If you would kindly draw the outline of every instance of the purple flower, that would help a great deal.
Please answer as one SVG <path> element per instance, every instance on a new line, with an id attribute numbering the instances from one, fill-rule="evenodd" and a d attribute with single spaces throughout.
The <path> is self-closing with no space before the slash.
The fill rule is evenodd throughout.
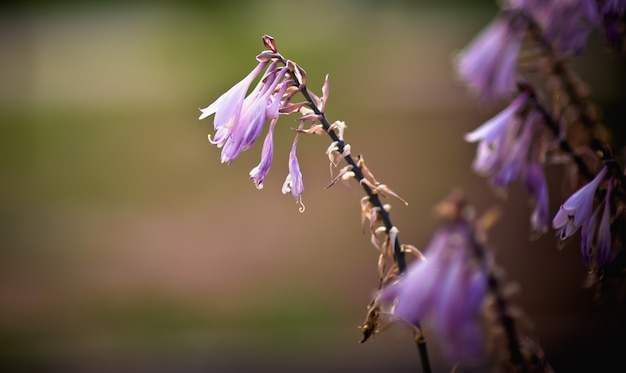
<path id="1" fill-rule="evenodd" d="M 528 162 L 529 154 L 535 126 L 540 119 L 540 114 L 535 111 L 531 111 L 527 116 L 525 122 L 522 132 L 518 137 L 511 141 L 510 146 L 508 146 L 503 157 L 499 170 L 492 176 L 491 181 L 492 185 L 505 191 L 511 183 L 515 180 L 524 169 Z"/>
<path id="2" fill-rule="evenodd" d="M 200 109 L 202 113 L 199 118 L 201 120 L 215 113 L 214 128 L 218 129 L 225 126 L 232 126 L 232 124 L 238 122 L 241 115 L 242 108 L 244 99 L 251 83 L 265 66 L 267 65 L 267 61 L 260 61 L 256 68 L 251 71 L 247 76 L 222 95 L 210 105 L 204 109 Z"/>
<path id="3" fill-rule="evenodd" d="M 531 222 L 531 227 L 534 234 L 544 233 L 547 231 L 549 218 L 549 212 L 548 189 L 546 179 L 542 168 L 537 162 L 531 162 L 525 168 L 525 172 L 523 175 L 524 183 L 528 192 L 532 197 L 534 201 L 534 208 L 530 218 Z"/>
<path id="4" fill-rule="evenodd" d="M 465 82 L 483 98 L 487 100 L 492 100 L 501 96 L 513 93 L 516 88 L 516 65 L 523 34 L 525 27 L 520 26 L 519 21 L 503 15 L 497 18 L 472 41 L 458 56 L 458 73 L 461 79 Z"/>
<path id="5" fill-rule="evenodd" d="M 554 218 L 552 224 L 554 229 L 558 229 L 560 239 L 565 240 L 576 232 L 585 222 L 589 220 L 592 214 L 592 208 L 596 190 L 598 186 L 602 181 L 608 170 L 605 165 L 592 181 L 588 183 L 567 199 L 565 203 L 561 206 L 559 211 Z"/>
<path id="6" fill-rule="evenodd" d="M 254 181 L 255 185 L 258 189 L 262 189 L 264 180 L 268 173 L 270 169 L 272 161 L 273 155 L 273 134 L 274 128 L 277 122 L 277 118 L 272 120 L 269 130 L 265 138 L 262 150 L 261 159 L 260 163 L 249 172 L 250 178 Z"/>
<path id="7" fill-rule="evenodd" d="M 586 43 L 587 36 L 594 27 L 599 24 L 599 17 L 598 6 L 596 0 L 515 0 L 509 2 L 509 8 L 520 10 L 532 17 L 539 26 L 547 40 L 561 53 L 571 53 L 580 54 L 583 50 Z"/>
<path id="8" fill-rule="evenodd" d="M 299 165 L 298 160 L 296 156 L 296 147 L 298 139 L 298 135 L 296 135 L 290 152 L 289 159 L 289 173 L 287 176 L 282 188 L 282 194 L 291 193 L 301 204 L 301 195 L 304 191 L 302 176 Z M 303 207 L 300 208 L 303 210 Z"/>
<path id="9" fill-rule="evenodd" d="M 612 178 L 608 184 L 604 203 L 604 207 L 600 225 L 598 229 L 596 257 L 596 269 L 598 270 L 604 267 L 608 263 L 610 255 L 611 245 L 610 217 L 611 203 L 611 195 L 613 180 Z"/>
<path id="10" fill-rule="evenodd" d="M 465 136 L 465 141 L 472 142 L 480 141 L 478 145 L 476 156 L 473 163 L 473 167 L 476 172 L 482 175 L 492 175 L 500 168 L 507 155 L 507 151 L 510 149 L 515 133 L 520 125 L 520 120 L 516 114 L 524 108 L 527 103 L 530 96 L 529 92 L 523 92 L 505 109 L 476 129 Z"/>
<path id="11" fill-rule="evenodd" d="M 287 68 L 275 69 L 276 61 L 269 66 L 265 77 L 258 83 L 256 87 L 244 100 L 241 118 L 230 126 L 225 126 L 219 129 L 215 139 L 211 141 L 219 147 L 223 147 L 221 157 L 222 163 L 229 163 L 236 158 L 243 151 L 251 147 L 254 143 L 262 131 L 263 125 L 268 118 L 268 113 L 272 117 L 277 117 L 279 107 L 275 107 L 275 101 L 281 99 L 281 97 L 274 97 L 275 89 L 287 72 Z M 284 93 L 284 89 L 281 89 L 279 94 Z"/>
<path id="12" fill-rule="evenodd" d="M 592 264 L 591 263 L 593 251 L 595 248 L 594 243 L 594 239 L 597 222 L 597 218 L 600 210 L 600 206 L 599 205 L 588 220 L 584 222 L 581 228 L 581 251 L 583 258 L 584 262 L 588 265 Z"/>
<path id="13" fill-rule="evenodd" d="M 416 325 L 420 320 L 431 317 L 445 352 L 449 358 L 457 360 L 469 360 L 481 357 L 484 351 L 484 343 L 480 320 L 483 301 L 487 291 L 487 273 L 484 267 L 478 265 L 473 258 L 471 229 L 465 220 L 449 224 L 437 232 L 427 248 L 427 260 L 413 263 L 399 281 L 383 289 L 380 297 L 382 301 L 396 300 L 393 310 L 394 316 L 407 323 Z"/>

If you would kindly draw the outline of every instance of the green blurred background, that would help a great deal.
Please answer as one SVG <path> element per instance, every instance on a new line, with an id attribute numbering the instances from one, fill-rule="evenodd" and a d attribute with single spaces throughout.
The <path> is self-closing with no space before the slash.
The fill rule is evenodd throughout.
<path id="1" fill-rule="evenodd" d="M 276 134 L 274 163 L 263 190 L 256 190 L 247 172 L 259 162 L 260 144 L 229 165 L 219 164 L 219 150 L 207 142 L 213 120 L 198 121 L 199 109 L 210 103 L 253 68 L 263 33 L 274 36 L 281 52 L 307 69 L 310 87 L 319 93 L 325 74 L 330 74 L 331 91 L 327 109 L 329 118 L 348 122 L 346 137 L 355 153 L 362 153 L 374 174 L 410 202 L 409 208 L 394 200 L 393 216 L 402 241 L 424 248 L 436 226 L 431 208 L 454 187 L 462 186 L 479 210 L 498 204 L 506 211 L 490 238 L 499 263 L 522 290 L 515 300 L 532 322 L 531 334 L 538 339 L 557 372 L 586 367 L 600 368 L 619 361 L 615 354 L 625 347 L 613 338 L 624 334 L 622 305 L 597 306 L 590 291 L 581 288 L 585 272 L 576 242 L 558 252 L 553 234 L 529 243 L 527 195 L 515 184 L 506 200 L 497 199 L 484 181 L 470 171 L 475 145 L 463 143 L 462 136 L 501 109 L 502 105 L 482 106 L 454 77 L 452 57 L 491 19 L 497 9 L 493 1 L 277 1 L 139 2 L 28 1 L 2 4 L 0 19 L 0 365 L 1 371 L 68 372 L 344 372 L 416 371 L 418 360 L 409 332 L 397 326 L 360 346 L 358 329 L 376 282 L 376 252 L 361 232 L 359 210 L 360 191 L 337 186 L 324 191 L 330 179 L 325 151 L 328 138 L 302 137 L 298 154 L 304 176 L 306 213 L 300 213 L 292 197 L 280 194 L 295 123 L 293 116 L 281 119 Z M 624 61 L 605 53 L 597 34 L 579 68 L 610 123 L 624 124 Z M 560 203 L 561 167 L 549 167 L 553 212 Z M 447 372 L 452 367 L 439 360 L 439 348 L 434 341 L 429 344 L 436 367 Z"/>

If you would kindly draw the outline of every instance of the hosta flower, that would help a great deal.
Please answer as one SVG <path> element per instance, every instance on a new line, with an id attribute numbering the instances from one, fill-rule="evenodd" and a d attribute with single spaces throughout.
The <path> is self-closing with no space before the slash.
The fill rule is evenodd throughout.
<path id="1" fill-rule="evenodd" d="M 611 242 L 610 220 L 611 210 L 611 197 L 613 180 L 611 179 L 608 184 L 604 201 L 595 210 L 590 218 L 583 223 L 581 230 L 581 252 L 584 260 L 587 265 L 593 265 L 592 260 L 595 259 L 595 271 L 601 270 L 610 260 Z M 602 208 L 602 215 L 599 227 L 596 234 L 596 228 L 599 214 Z"/>
<path id="2" fill-rule="evenodd" d="M 511 0 L 507 7 L 522 11 L 531 16 L 541 29 L 544 37 L 561 53 L 571 53 L 580 54 L 583 50 L 588 36 L 592 29 L 599 24 L 600 19 L 597 2 L 596 0 Z"/>
<path id="3" fill-rule="evenodd" d="M 460 78 L 465 82 L 483 98 L 487 100 L 491 100 L 515 92 L 517 75 L 516 68 L 518 55 L 525 27 L 521 25 L 520 20 L 504 15 L 497 18 L 472 41 L 459 55 L 457 68 Z"/>
<path id="4" fill-rule="evenodd" d="M 565 203 L 561 206 L 552 223 L 554 229 L 557 229 L 561 240 L 565 240 L 572 235 L 586 222 L 591 218 L 593 204 L 595 196 L 596 190 L 606 174 L 608 169 L 605 165 L 594 179 L 580 189 L 567 199 Z"/>
<path id="5" fill-rule="evenodd" d="M 395 300 L 395 305 L 392 312 L 395 317 L 409 324 L 418 324 L 420 320 L 427 319 L 432 320 L 445 352 L 449 358 L 457 360 L 469 360 L 481 357 L 484 351 L 484 344 L 481 323 L 482 306 L 487 290 L 487 273 L 484 267 L 477 264 L 473 256 L 471 230 L 466 221 L 452 223 L 435 234 L 426 252 L 427 257 L 425 261 L 414 262 L 398 282 L 385 288 L 379 298 L 384 301 Z"/>
<path id="6" fill-rule="evenodd" d="M 514 136 L 520 125 L 520 119 L 517 115 L 526 105 L 530 96 L 529 92 L 523 92 L 506 108 L 494 117 L 473 131 L 465 135 L 465 140 L 469 142 L 475 142 L 479 141 L 476 156 L 473 163 L 473 167 L 476 172 L 482 175 L 492 175 L 499 169 L 507 156 L 507 153 L 510 149 Z"/>
<path id="7" fill-rule="evenodd" d="M 290 97 L 297 91 L 292 90 L 288 95 L 287 91 L 294 83 L 288 74 L 290 70 L 288 66 L 279 67 L 278 64 L 285 60 L 274 52 L 267 51 L 256 57 L 259 63 L 248 75 L 206 108 L 200 109 L 202 113 L 199 119 L 203 119 L 215 113 L 214 123 L 215 133 L 213 139 L 209 134 L 209 141 L 221 148 L 221 163 L 229 163 L 235 159 L 244 151 L 253 146 L 262 132 L 266 122 L 270 121 L 269 129 L 264 141 L 259 164 L 250 171 L 249 175 L 259 189 L 263 187 L 263 183 L 270 169 L 273 158 L 273 133 L 280 114 L 288 114 L 296 110 L 288 109 Z M 298 201 L 303 191 L 302 177 L 295 152 L 297 140 L 297 134 L 289 158 L 289 174 L 283 186 L 283 193 L 291 192 Z M 264 68 L 265 70 L 254 89 L 248 94 L 252 82 L 260 75 Z"/>
<path id="8" fill-rule="evenodd" d="M 300 201 L 300 197 L 304 190 L 303 182 L 298 160 L 296 156 L 296 148 L 298 137 L 296 134 L 291 150 L 289 157 L 289 172 L 283 185 L 282 190 L 283 194 L 291 193 L 296 200 Z"/>
<path id="9" fill-rule="evenodd" d="M 505 191 L 513 181 L 516 180 L 520 173 L 525 172 L 525 168 L 528 164 L 529 154 L 531 147 L 531 143 L 536 125 L 540 119 L 539 114 L 535 111 L 531 111 L 527 116 L 520 135 L 511 141 L 510 145 L 504 151 L 503 159 L 499 168 L 490 179 L 492 185 Z"/>
<path id="10" fill-rule="evenodd" d="M 276 87 L 286 74 L 287 70 L 286 68 L 275 70 L 275 62 L 268 69 L 269 71 L 264 78 L 258 83 L 256 87 L 245 99 L 242 106 L 242 112 L 238 120 L 233 122 L 231 126 L 224 126 L 219 129 L 215 139 L 211 141 L 219 147 L 223 147 L 221 157 L 222 163 L 229 163 L 236 158 L 243 151 L 251 147 L 258 137 L 262 130 L 264 124 L 268 119 L 277 117 L 279 106 L 276 106 L 275 101 L 280 99 L 277 95 L 284 93 L 286 84 L 281 85 L 284 87 L 274 97 Z"/>
<path id="11" fill-rule="evenodd" d="M 537 162 L 531 162 L 525 168 L 525 172 L 523 175 L 524 183 L 528 192 L 532 197 L 534 204 L 534 208 L 531 214 L 531 228 L 534 234 L 544 233 L 547 231 L 549 218 L 549 210 L 548 189 L 546 180 L 543 169 Z"/>
<path id="12" fill-rule="evenodd" d="M 201 120 L 215 113 L 214 124 L 214 128 L 218 129 L 224 126 L 232 126 L 233 123 L 238 122 L 241 115 L 242 108 L 244 99 L 251 84 L 258 75 L 267 64 L 267 61 L 260 61 L 256 68 L 251 71 L 247 76 L 222 95 L 210 105 L 204 109 L 200 109 L 202 113 L 199 118 Z"/>
<path id="13" fill-rule="evenodd" d="M 593 255 L 595 248 L 594 240 L 597 223 L 597 218 L 601 209 L 599 205 L 588 220 L 584 222 L 581 228 L 581 251 L 584 262 L 588 265 L 591 265 Z"/>
<path id="14" fill-rule="evenodd" d="M 601 269 L 610 261 L 611 241 L 610 221 L 611 205 L 611 195 L 613 180 L 611 179 L 608 184 L 604 204 L 603 212 L 597 234 L 596 253 L 596 269 Z"/>
<path id="15" fill-rule="evenodd" d="M 263 182 L 269 171 L 271 166 L 273 155 L 273 133 L 274 129 L 277 119 L 274 119 L 270 124 L 270 128 L 265 138 L 262 150 L 261 159 L 260 163 L 249 172 L 250 177 L 254 182 L 256 187 L 260 190 L 263 186 Z"/>

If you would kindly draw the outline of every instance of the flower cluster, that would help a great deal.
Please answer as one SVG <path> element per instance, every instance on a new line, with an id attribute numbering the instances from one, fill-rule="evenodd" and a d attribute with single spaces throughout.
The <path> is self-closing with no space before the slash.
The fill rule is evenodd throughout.
<path id="1" fill-rule="evenodd" d="M 624 29 L 620 19 L 626 7 L 626 1 L 622 0 L 510 0 L 503 4 L 502 12 L 458 55 L 458 76 L 483 99 L 492 100 L 502 97 L 508 97 L 515 92 L 515 85 L 518 78 L 517 63 L 524 38 L 530 27 L 539 30 L 539 40 L 534 40 L 562 54 L 580 54 L 583 50 L 590 32 L 595 28 L 604 28 L 608 44 L 620 44 L 624 37 Z"/>
<path id="2" fill-rule="evenodd" d="M 580 54 L 584 49 L 589 33 L 595 28 L 604 28 L 609 45 L 623 38 L 624 29 L 614 22 L 617 15 L 623 16 L 626 6 L 625 0 L 507 0 L 494 21 L 460 53 L 457 68 L 460 77 L 484 100 L 503 98 L 513 99 L 508 107 L 465 137 L 467 142 L 479 142 L 473 167 L 476 172 L 489 178 L 490 184 L 499 190 L 506 190 L 512 181 L 519 177 L 534 202 L 534 210 L 531 216 L 531 227 L 534 234 L 546 232 L 549 224 L 548 190 L 543 168 L 547 160 L 562 158 L 555 155 L 562 151 L 576 166 L 582 184 L 589 182 L 575 193 L 564 203 L 552 222 L 561 242 L 570 237 L 581 227 L 581 248 L 585 262 L 597 272 L 611 261 L 611 228 L 617 210 L 612 193 L 614 179 L 624 176 L 613 159 L 611 168 L 606 166 L 595 175 L 589 171 L 590 164 L 579 155 L 588 148 L 606 163 L 613 151 L 594 138 L 594 131 L 599 125 L 583 88 L 566 62 L 566 57 Z M 540 100 L 537 93 L 542 90 L 527 83 L 519 56 L 527 44 L 540 47 L 540 56 L 536 50 L 525 54 L 527 59 L 534 55 L 543 65 L 538 71 L 555 84 L 545 84 L 548 99 Z M 579 141 L 576 148 L 570 145 L 569 129 L 580 123 L 588 135 Z M 562 99 L 575 109 L 558 111 Z M 554 113 L 545 108 L 551 105 L 557 108 Z M 594 203 L 599 200 L 605 201 L 594 208 Z"/>
<path id="3" fill-rule="evenodd" d="M 530 91 L 522 91 L 508 107 L 476 129 L 464 137 L 467 142 L 478 142 L 476 157 L 473 163 L 473 168 L 478 174 L 489 177 L 491 185 L 501 191 L 505 191 L 519 176 L 535 203 L 535 207 L 531 217 L 531 226 L 534 233 L 541 233 L 546 231 L 548 226 L 548 212 L 549 208 L 547 186 L 543 169 L 540 164 L 541 152 L 546 141 L 544 134 L 541 116 L 534 105 L 534 98 Z"/>
<path id="4" fill-rule="evenodd" d="M 610 219 L 611 213 L 611 197 L 614 179 L 610 179 L 607 185 L 603 203 L 598 204 L 597 209 L 592 209 L 598 188 L 603 181 L 608 171 L 608 167 L 604 166 L 594 179 L 574 193 L 560 208 L 552 222 L 553 228 L 557 229 L 561 242 L 573 235 L 581 227 L 581 251 L 585 262 L 597 271 L 601 270 L 610 260 L 611 243 Z M 596 232 L 597 221 L 600 214 L 602 208 L 602 214 L 599 227 Z"/>
<path id="5" fill-rule="evenodd" d="M 258 65 L 243 79 L 222 95 L 210 105 L 202 109 L 199 119 L 203 119 L 214 114 L 214 124 L 215 134 L 212 139 L 209 134 L 209 141 L 222 149 L 221 156 L 221 163 L 229 163 L 236 159 L 242 152 L 252 147 L 262 132 L 266 122 L 271 122 L 263 144 L 260 163 L 250 171 L 250 177 L 259 189 L 263 187 L 263 182 L 271 167 L 273 156 L 273 133 L 280 115 L 289 114 L 297 111 L 304 112 L 302 103 L 294 104 L 290 102 L 293 95 L 299 91 L 301 82 L 296 79 L 301 73 L 298 66 L 286 60 L 276 52 L 273 40 L 265 39 L 266 45 L 274 47 L 257 55 Z M 283 194 L 290 193 L 301 203 L 301 196 L 304 191 L 302 176 L 296 154 L 296 146 L 299 134 L 297 132 L 289 156 L 289 172 L 282 188 Z M 253 81 L 261 76 L 255 88 L 248 92 Z M 308 118 L 302 118 L 301 124 Z"/>
<path id="6" fill-rule="evenodd" d="M 413 263 L 399 281 L 388 286 L 381 292 L 380 300 L 384 302 L 394 301 L 392 314 L 403 322 L 418 326 L 420 320 L 427 319 L 432 322 L 442 342 L 442 347 L 450 359 L 465 361 L 483 357 L 485 346 L 480 316 L 487 291 L 487 269 L 484 264 L 475 260 L 471 227 L 465 220 L 458 220 L 443 227 L 435 234 L 426 250 L 427 259 Z"/>

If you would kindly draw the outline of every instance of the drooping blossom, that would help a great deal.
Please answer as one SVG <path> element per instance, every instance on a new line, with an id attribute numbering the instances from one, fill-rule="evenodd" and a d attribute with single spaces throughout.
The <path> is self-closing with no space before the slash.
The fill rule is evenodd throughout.
<path id="1" fill-rule="evenodd" d="M 482 175 L 491 176 L 498 172 L 507 158 L 512 161 L 511 156 L 509 154 L 515 139 L 515 135 L 521 125 L 521 119 L 517 114 L 524 109 L 528 102 L 530 95 L 528 92 L 522 92 L 510 105 L 494 117 L 473 131 L 465 135 L 465 140 L 469 142 L 479 142 L 477 149 L 476 156 L 473 162 L 473 167 L 476 172 Z"/>
<path id="2" fill-rule="evenodd" d="M 597 219 L 601 208 L 601 206 L 598 206 L 593 213 L 590 218 L 583 223 L 581 229 L 581 253 L 585 264 L 590 265 L 592 264 L 593 253 L 596 248 L 594 241 L 597 223 Z"/>
<path id="3" fill-rule="evenodd" d="M 553 228 L 558 230 L 560 240 L 564 240 L 572 235 L 587 221 L 591 218 L 593 204 L 597 188 L 604 178 L 608 170 L 607 166 L 604 166 L 600 172 L 594 178 L 594 179 L 581 188 L 566 200 L 557 213 L 552 222 Z"/>
<path id="4" fill-rule="evenodd" d="M 611 241 L 610 221 L 611 209 L 611 196 L 613 180 L 611 179 L 608 184 L 605 197 L 602 217 L 600 223 L 597 234 L 596 253 L 596 259 L 595 264 L 597 270 L 601 269 L 610 261 Z"/>
<path id="5" fill-rule="evenodd" d="M 548 230 L 549 214 L 549 196 L 547 183 L 543 168 L 536 162 L 531 162 L 525 166 L 525 172 L 522 176 L 527 191 L 533 199 L 534 207 L 530 218 L 533 234 L 539 234 L 544 233 Z"/>
<path id="6" fill-rule="evenodd" d="M 268 173 L 270 169 L 273 157 L 273 134 L 275 126 L 277 122 L 277 118 L 271 121 L 270 126 L 265 138 L 262 150 L 261 159 L 260 163 L 249 172 L 250 178 L 254 181 L 255 185 L 258 189 L 262 189 L 264 180 Z"/>
<path id="7" fill-rule="evenodd" d="M 264 79 L 261 79 L 255 88 L 244 100 L 242 106 L 242 113 L 238 121 L 232 122 L 232 125 L 219 128 L 214 139 L 210 141 L 222 149 L 221 159 L 222 163 L 229 163 L 239 156 L 241 152 L 251 147 L 259 136 L 266 120 L 277 117 L 279 107 L 275 107 L 274 101 L 281 99 L 274 96 L 276 88 L 279 83 L 285 75 L 287 70 L 286 68 L 275 69 L 276 61 L 269 66 L 269 67 Z"/>
<path id="8" fill-rule="evenodd" d="M 301 195 L 304 191 L 303 181 L 302 176 L 300 169 L 298 160 L 296 154 L 296 147 L 299 135 L 298 133 L 294 140 L 289 156 L 289 167 L 288 165 L 289 172 L 286 178 L 282 188 L 282 193 L 284 194 L 291 193 L 297 201 L 301 202 Z"/>
<path id="9" fill-rule="evenodd" d="M 426 251 L 426 260 L 412 263 L 399 281 L 383 289 L 380 297 L 382 301 L 396 301 L 392 311 L 394 316 L 406 323 L 416 325 L 422 320 L 432 320 L 443 349 L 449 358 L 462 361 L 477 359 L 483 356 L 485 346 L 481 323 L 481 314 L 483 301 L 487 292 L 487 270 L 475 261 L 472 250 L 471 228 L 466 221 L 458 221 L 447 225 L 435 234 Z"/>
<path id="10" fill-rule="evenodd" d="M 611 179 L 608 184 L 603 203 L 599 204 L 589 219 L 583 223 L 581 230 L 581 251 L 585 264 L 592 266 L 596 272 L 600 270 L 610 261 L 611 241 L 610 221 L 611 209 L 611 198 L 613 179 Z M 602 209 L 602 215 L 599 228 L 596 230 L 598 218 Z M 595 258 L 595 266 L 593 262 Z"/>
<path id="11" fill-rule="evenodd" d="M 517 63 L 518 55 L 526 25 L 521 24 L 520 19 L 503 14 L 489 24 L 459 55 L 457 70 L 460 77 L 466 83 L 482 98 L 486 100 L 493 100 L 502 96 L 506 96 L 515 92 L 517 76 Z"/>
<path id="12" fill-rule="evenodd" d="M 290 61 L 286 61 L 274 51 L 266 51 L 256 57 L 259 63 L 248 75 L 206 108 L 200 109 L 202 113 L 199 119 L 203 119 L 215 113 L 214 123 L 215 133 L 212 139 L 209 134 L 209 141 L 222 149 L 221 156 L 222 163 L 229 163 L 235 159 L 244 151 L 253 146 L 256 141 L 263 131 L 265 122 L 270 121 L 269 129 L 265 137 L 259 164 L 251 170 L 249 174 L 256 187 L 260 189 L 270 169 L 273 158 L 273 133 L 278 119 L 281 114 L 286 115 L 301 110 L 306 104 L 291 104 L 289 101 L 298 90 L 287 90 L 295 85 L 289 73 L 294 64 Z M 301 173 L 296 155 L 297 133 L 296 135 L 289 158 L 289 173 L 282 189 L 285 194 L 290 192 L 301 203 L 300 197 L 304 190 Z M 255 87 L 248 93 L 251 84 L 260 74 L 261 76 Z M 327 82 L 324 87 L 324 96 L 321 100 L 325 100 L 328 93 Z M 278 67 L 279 63 L 283 63 L 284 67 Z M 261 74 L 264 68 L 265 72 Z"/>
<path id="13" fill-rule="evenodd" d="M 544 38 L 560 53 L 567 53 L 580 54 L 584 49 L 588 35 L 600 22 L 597 0 L 510 0 L 506 8 L 523 12 L 534 20 L 541 30 Z"/>
<path id="14" fill-rule="evenodd" d="M 232 126 L 233 122 L 238 122 L 241 114 L 243 103 L 250 85 L 262 70 L 267 65 L 268 61 L 260 61 L 258 65 L 243 79 L 222 95 L 214 102 L 205 108 L 200 109 L 202 113 L 199 118 L 201 120 L 215 113 L 214 124 L 216 130 L 225 126 Z"/>

